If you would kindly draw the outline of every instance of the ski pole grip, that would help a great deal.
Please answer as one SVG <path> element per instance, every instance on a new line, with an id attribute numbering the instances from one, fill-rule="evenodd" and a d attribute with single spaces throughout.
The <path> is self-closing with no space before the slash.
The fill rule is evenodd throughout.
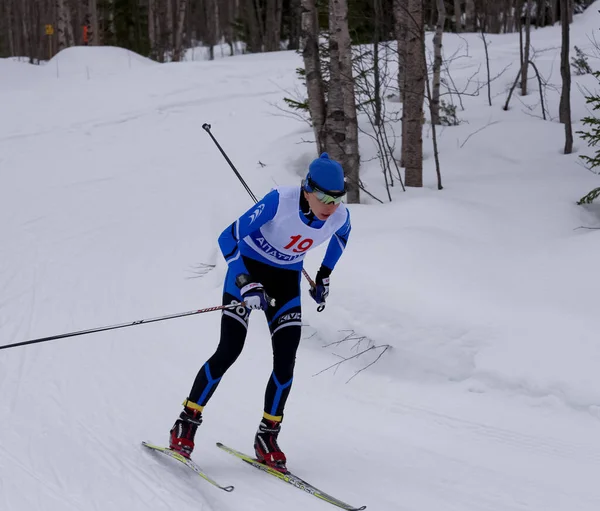
<path id="1" fill-rule="evenodd" d="M 271 307 L 275 307 L 276 305 L 276 301 L 275 299 L 270 297 L 267 294 L 267 301 L 269 306 Z M 226 307 L 234 308 L 238 306 L 239 304 L 236 303 Z M 248 307 L 247 306 L 246 302 L 241 302 L 242 305 L 246 307 Z"/>
<path id="2" fill-rule="evenodd" d="M 205 131 L 209 132 L 211 128 L 211 125 L 207 123 L 204 123 L 202 126 L 202 127 Z"/>

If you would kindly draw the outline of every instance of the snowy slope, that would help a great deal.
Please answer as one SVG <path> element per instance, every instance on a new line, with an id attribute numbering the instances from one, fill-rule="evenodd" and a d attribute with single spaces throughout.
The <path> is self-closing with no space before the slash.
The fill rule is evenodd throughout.
<path id="1" fill-rule="evenodd" d="M 600 210 L 574 205 L 599 179 L 579 165 L 577 155 L 561 155 L 563 128 L 557 123 L 559 92 L 547 91 L 551 121 L 543 122 L 535 87 L 530 97 L 514 96 L 509 112 L 500 109 L 516 73 L 518 48 L 515 35 L 491 36 L 492 75 L 513 64 L 493 85 L 493 107 L 488 107 L 486 93 L 464 99 L 463 125 L 442 130 L 440 143 L 444 191 L 436 191 L 430 134 L 426 133 L 426 188 L 403 193 L 396 186 L 393 203 L 351 205 L 354 233 L 334 276 L 327 311 L 317 314 L 308 297 L 304 302 L 305 331 L 281 440 L 294 471 L 342 499 L 375 510 L 466 511 L 597 511 L 600 497 L 595 475 L 599 469 L 600 348 L 594 328 L 599 279 L 595 270 L 600 238 L 596 231 L 575 228 L 600 226 Z M 41 67 L 0 60 L 0 343 L 5 344 L 52 334 L 151 317 L 219 304 L 225 266 L 215 241 L 221 230 L 252 203 L 201 126 L 206 121 L 257 196 L 278 184 L 297 184 L 313 154 L 310 127 L 280 113 L 283 97 L 297 86 L 294 70 L 302 63 L 294 51 L 161 65 L 115 48 L 72 48 Z M 195 458 L 217 479 L 237 487 L 227 495 L 142 450 L 141 439 L 164 442 L 199 367 L 217 346 L 219 315 L 215 313 L 0 352 L 0 510 L 203 510 L 327 509 L 331 507 L 254 471 L 213 447 L 217 440 L 250 452 L 272 359 L 266 326 L 258 313 L 253 319 L 245 350 L 206 409 Z M 560 30 L 559 26 L 533 31 L 531 44 L 541 51 L 535 62 L 551 83 L 559 85 Z M 453 61 L 452 77 L 460 88 L 484 60 L 480 36 L 446 36 L 444 45 L 447 56 L 468 43 L 470 57 Z M 573 44 L 590 49 L 588 36 L 600 26 L 599 2 L 573 22 Z M 364 180 L 372 194 L 386 197 L 376 161 L 364 164 Z M 577 120 L 587 113 L 583 95 L 573 86 L 573 118 Z M 370 344 L 379 347 L 332 370 L 322 371 Z M 375 151 L 366 135 L 361 141 L 362 157 L 368 161 Z M 320 253 L 309 256 L 306 268 L 314 275 L 320 261 Z M 583 88 L 596 86 L 591 77 L 573 77 Z M 360 339 L 324 347 L 347 336 L 349 329 Z M 579 154 L 591 151 L 577 140 Z M 362 370 L 389 346 L 377 363 Z M 216 265 L 202 277 L 202 265 Z"/>

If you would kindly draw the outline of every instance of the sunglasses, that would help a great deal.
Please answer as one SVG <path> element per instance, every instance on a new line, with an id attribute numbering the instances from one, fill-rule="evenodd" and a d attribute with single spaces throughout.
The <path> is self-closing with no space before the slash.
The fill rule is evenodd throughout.
<path id="1" fill-rule="evenodd" d="M 316 198 L 321 202 L 326 205 L 333 204 L 339 204 L 345 199 L 345 194 L 341 196 L 334 196 L 317 189 L 314 189 L 313 192 Z"/>
<path id="2" fill-rule="evenodd" d="M 345 198 L 346 194 L 345 190 L 337 192 L 328 192 L 321 190 L 317 187 L 315 182 L 309 177 L 305 181 L 304 186 L 305 190 L 310 193 L 314 193 L 315 197 L 324 204 L 340 204 Z"/>

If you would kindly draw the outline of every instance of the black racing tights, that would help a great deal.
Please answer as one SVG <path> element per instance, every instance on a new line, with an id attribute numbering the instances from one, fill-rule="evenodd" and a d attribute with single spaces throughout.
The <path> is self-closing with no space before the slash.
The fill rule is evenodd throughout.
<path id="1" fill-rule="evenodd" d="M 281 421 L 286 401 L 291 388 L 296 355 L 301 335 L 300 271 L 282 269 L 244 257 L 244 262 L 252 278 L 256 281 L 262 283 L 268 295 L 276 301 L 275 307 L 269 307 L 265 313 L 271 334 L 273 354 L 273 371 L 267 384 L 264 407 L 265 417 Z M 222 312 L 220 341 L 215 352 L 201 368 L 197 375 L 188 399 L 201 407 L 205 406 L 215 391 L 221 378 L 242 352 L 247 332 L 249 311 L 242 305 Z M 242 301 L 234 282 L 235 276 L 228 272 L 225 281 L 223 300 L 224 305 Z"/>

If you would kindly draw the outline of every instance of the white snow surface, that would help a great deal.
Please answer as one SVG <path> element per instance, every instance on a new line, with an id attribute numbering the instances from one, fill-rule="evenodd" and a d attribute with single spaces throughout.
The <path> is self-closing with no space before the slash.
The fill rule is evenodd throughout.
<path id="1" fill-rule="evenodd" d="M 402 191 L 397 181 L 389 203 L 370 137 L 361 134 L 364 184 L 383 204 L 365 195 L 361 205 L 349 205 L 354 226 L 346 252 L 332 275 L 331 294 L 325 311 L 318 314 L 304 284 L 304 332 L 280 440 L 294 472 L 344 501 L 376 511 L 597 511 L 600 507 L 600 337 L 597 333 L 600 231 L 577 227 L 600 227 L 600 208 L 576 206 L 576 201 L 600 182 L 577 158 L 593 151 L 577 137 L 574 155 L 562 155 L 564 128 L 558 123 L 560 32 L 559 25 L 531 32 L 538 68 L 552 86 L 545 95 L 550 118 L 543 122 L 535 77 L 525 98 L 516 93 L 507 112 L 501 109 L 517 71 L 518 35 L 489 36 L 492 76 L 511 65 L 492 85 L 492 108 L 484 88 L 477 96 L 465 96 L 460 125 L 439 130 L 443 190 L 437 190 L 430 127 L 425 127 L 425 188 Z M 315 152 L 311 127 L 282 112 L 284 98 L 300 86 L 295 71 L 302 59 L 294 51 L 160 65 L 118 48 L 71 48 L 40 66 L 0 59 L 0 339 L 3 344 L 219 305 L 226 266 L 215 242 L 220 232 L 253 203 L 201 125 L 206 122 L 257 196 L 277 185 L 298 184 Z M 219 491 L 177 465 L 151 455 L 139 444 L 144 439 L 163 444 L 201 365 L 214 352 L 219 336 L 220 313 L 206 314 L 0 351 L 0 509 L 8 511 L 59 510 L 327 510 L 333 507 L 252 469 L 213 446 L 218 440 L 250 454 L 272 361 L 268 330 L 260 313 L 254 313 L 244 351 L 206 408 L 194 457 L 216 480 L 237 486 L 231 495 Z M 446 57 L 458 50 L 467 55 L 451 63 L 452 78 L 460 89 L 481 65 L 478 80 L 484 81 L 485 61 L 482 40 L 477 34 L 443 35 Z M 571 43 L 592 52 L 590 40 L 600 26 L 599 1 L 574 20 Z M 590 75 L 573 77 L 572 108 L 576 131 L 588 111 L 582 91 L 598 87 Z M 310 253 L 305 267 L 314 276 L 324 253 Z M 330 369 L 335 364 L 372 346 L 372 350 Z"/>

